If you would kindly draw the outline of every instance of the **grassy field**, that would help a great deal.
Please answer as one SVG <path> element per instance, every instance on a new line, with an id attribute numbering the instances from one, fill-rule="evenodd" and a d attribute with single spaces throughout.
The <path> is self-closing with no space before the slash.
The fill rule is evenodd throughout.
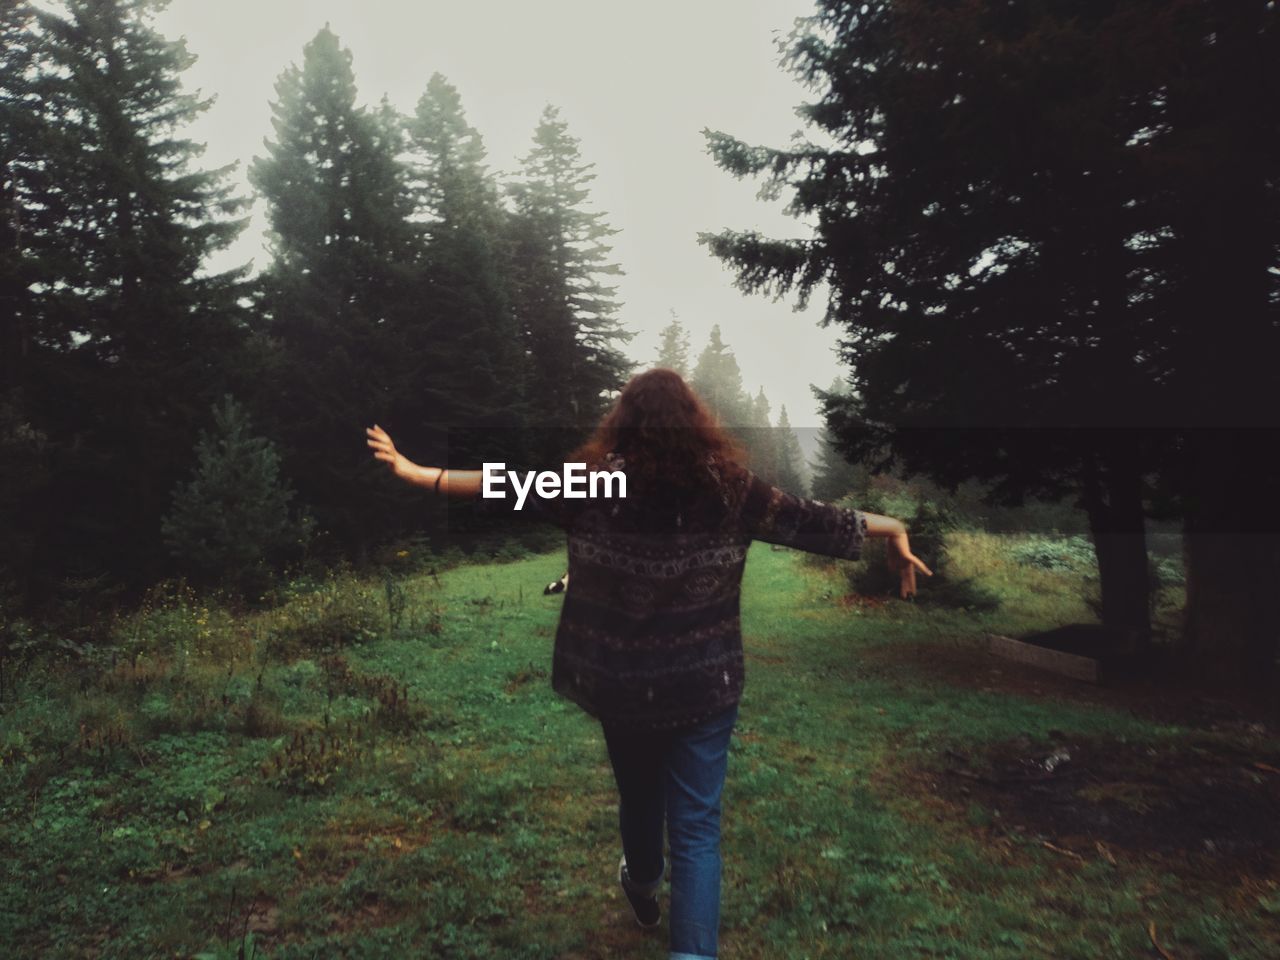
<path id="1" fill-rule="evenodd" d="M 122 652 L 115 664 L 30 674 L 0 718 L 1 953 L 14 957 L 336 957 L 665 958 L 665 930 L 639 931 L 616 889 L 616 799 L 599 726 L 548 688 L 551 642 L 560 602 L 540 592 L 565 566 L 562 552 L 510 562 L 359 583 L 349 578 L 297 588 L 286 604 L 239 618 L 174 592 L 114 626 Z M 991 659 L 980 644 L 985 631 L 1015 633 L 1089 618 L 1077 573 L 1011 566 L 997 537 L 956 534 L 954 562 L 1003 597 L 1001 609 L 984 615 L 848 597 L 838 569 L 807 566 L 796 553 L 753 546 L 743 593 L 748 678 L 725 791 L 722 957 L 731 958 L 1267 958 L 1280 956 L 1280 878 L 1268 836 L 1238 830 L 1275 820 L 1280 744 L 1265 728 L 1230 715 L 1206 717 L 1155 693 L 1087 687 Z M 1044 761 L 1066 751 L 1056 774 Z"/>

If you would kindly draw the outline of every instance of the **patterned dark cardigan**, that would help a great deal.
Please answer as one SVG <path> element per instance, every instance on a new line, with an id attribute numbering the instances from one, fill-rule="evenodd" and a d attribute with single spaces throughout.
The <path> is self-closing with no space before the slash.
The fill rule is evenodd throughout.
<path id="1" fill-rule="evenodd" d="M 768 484 L 745 469 L 710 465 L 716 484 L 702 494 L 664 492 L 650 495 L 629 485 L 627 499 L 539 499 L 531 492 L 523 512 L 559 523 L 568 534 L 569 580 L 553 650 L 552 687 L 604 723 L 635 729 L 673 728 L 698 722 L 738 702 L 744 685 L 744 664 L 739 614 L 741 580 L 750 541 L 760 540 L 844 559 L 858 559 L 867 530 L 863 513 L 797 497 Z M 605 466 L 625 471 L 625 463 L 615 456 Z"/>

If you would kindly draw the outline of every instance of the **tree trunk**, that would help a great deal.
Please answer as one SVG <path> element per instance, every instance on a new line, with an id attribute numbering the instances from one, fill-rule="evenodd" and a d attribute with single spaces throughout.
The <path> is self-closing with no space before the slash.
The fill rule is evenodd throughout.
<path id="1" fill-rule="evenodd" d="M 1213 43 L 1199 46 L 1205 59 L 1176 104 L 1188 121 L 1183 143 L 1214 145 L 1185 150 L 1187 175 L 1179 175 L 1179 233 L 1182 237 L 1179 309 L 1170 317 L 1182 351 L 1179 362 L 1188 429 L 1183 447 L 1184 549 L 1187 571 L 1187 597 L 1183 650 L 1203 675 L 1258 690 L 1273 688 L 1280 613 L 1275 594 L 1280 566 L 1280 530 L 1273 501 L 1280 472 L 1272 464 L 1280 434 L 1276 418 L 1274 365 L 1277 351 L 1275 251 L 1277 247 L 1274 126 L 1259 123 L 1250 92 L 1275 78 L 1274 55 L 1263 38 L 1267 19 L 1275 20 L 1264 4 L 1223 5 L 1212 21 Z"/>
<path id="2" fill-rule="evenodd" d="M 1280 477 L 1270 461 L 1280 430 L 1256 431 L 1206 428 L 1192 432 L 1186 446 L 1186 474 L 1187 494 L 1184 524 L 1184 554 L 1186 565 L 1186 607 L 1183 637 L 1184 648 L 1199 675 L 1261 691 L 1274 687 L 1278 678 L 1275 662 L 1280 634 L 1280 609 L 1274 594 L 1280 579 L 1280 533 L 1270 501 Z"/>
<path id="3" fill-rule="evenodd" d="M 1118 631 L 1136 651 L 1145 653 L 1149 650 L 1150 632 L 1148 560 L 1146 547 L 1141 475 L 1134 460 L 1122 452 L 1113 452 L 1103 465 L 1097 457 L 1086 467 L 1083 502 L 1088 515 L 1098 563 L 1101 599 L 1101 619 L 1104 626 Z"/>

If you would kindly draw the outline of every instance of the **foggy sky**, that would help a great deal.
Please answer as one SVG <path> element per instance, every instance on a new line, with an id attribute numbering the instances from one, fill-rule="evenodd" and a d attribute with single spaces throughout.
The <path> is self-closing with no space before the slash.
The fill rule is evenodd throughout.
<path id="1" fill-rule="evenodd" d="M 839 372 L 833 352 L 837 331 L 819 329 L 821 293 L 804 313 L 793 312 L 794 297 L 774 303 L 766 295 L 745 295 L 732 286 L 732 274 L 695 241 L 697 232 L 756 228 L 770 236 L 808 236 L 807 227 L 782 213 L 785 200 L 760 201 L 757 182 L 735 180 L 707 155 L 701 128 L 724 131 L 753 144 L 784 146 L 804 125 L 793 109 L 813 96 L 781 69 L 775 41 L 813 8 L 812 0 L 651 0 L 643 4 L 613 0 L 503 0 L 489 3 L 313 0 L 174 0 L 155 22 L 168 38 L 184 37 L 198 60 L 184 75 L 186 89 L 217 100 L 183 135 L 208 144 L 201 168 L 241 161 L 233 176 L 243 196 L 252 195 L 244 173 L 252 156 L 264 154 L 276 78 L 289 63 L 301 63 L 303 47 L 326 22 L 353 56 L 359 103 L 376 103 L 384 93 L 403 113 L 411 113 L 432 72 L 441 72 L 458 89 L 469 121 L 483 136 L 491 169 L 510 172 L 527 151 L 543 105 L 556 104 L 597 178 L 591 185 L 593 204 L 620 233 L 613 237 L 613 257 L 627 273 L 617 281 L 621 321 L 637 334 L 627 349 L 632 358 L 649 365 L 656 354 L 657 333 L 675 311 L 690 333 L 692 360 L 702 348 L 714 322 L 736 354 L 749 392 L 763 386 L 776 414 L 783 403 L 797 428 L 819 424 L 809 384 L 826 387 Z M 209 261 L 212 270 L 253 262 L 255 273 L 267 264 L 263 202 L 258 200 L 249 226 L 234 245 Z"/>

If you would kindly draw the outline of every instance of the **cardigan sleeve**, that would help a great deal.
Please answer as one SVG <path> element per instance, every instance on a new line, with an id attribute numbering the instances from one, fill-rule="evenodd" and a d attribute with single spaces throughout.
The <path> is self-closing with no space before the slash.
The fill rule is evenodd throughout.
<path id="1" fill-rule="evenodd" d="M 863 543 L 867 534 L 867 522 L 863 512 L 796 496 L 765 482 L 753 474 L 748 477 L 741 515 L 746 530 L 751 538 L 841 559 L 856 560 L 860 558 Z"/>

